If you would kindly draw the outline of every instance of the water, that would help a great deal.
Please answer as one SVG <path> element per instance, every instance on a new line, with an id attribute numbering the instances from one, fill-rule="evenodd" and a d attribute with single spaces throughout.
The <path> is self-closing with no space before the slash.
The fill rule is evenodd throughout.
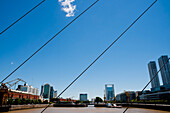
<path id="1" fill-rule="evenodd" d="M 44 113 L 124 113 L 122 112 L 126 109 L 124 108 L 100 108 L 90 107 L 76 108 L 56 107 L 51 107 L 47 109 Z M 127 112 L 125 113 L 170 113 L 170 112 L 166 111 L 153 110 L 147 109 L 133 108 L 129 108 Z M 36 109 L 32 109 L 22 110 L 10 111 L 7 113 L 39 113 L 44 109 L 42 108 L 38 108 Z"/>

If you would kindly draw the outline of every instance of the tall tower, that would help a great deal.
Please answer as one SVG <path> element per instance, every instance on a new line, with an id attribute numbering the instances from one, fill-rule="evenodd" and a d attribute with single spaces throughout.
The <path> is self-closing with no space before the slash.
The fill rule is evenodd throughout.
<path id="1" fill-rule="evenodd" d="M 154 61 L 150 61 L 148 64 L 148 68 L 150 76 L 150 79 L 152 79 L 155 75 L 157 72 L 156 62 Z M 151 84 L 152 88 L 157 87 L 161 86 L 160 85 L 160 82 L 158 76 L 158 75 L 152 80 Z"/>
<path id="2" fill-rule="evenodd" d="M 162 70 L 161 70 L 161 76 L 162 76 L 163 85 L 167 85 L 167 84 L 170 84 L 170 64 L 169 65 L 168 56 L 167 55 L 166 56 L 161 56 L 158 60 L 160 69 L 165 64 L 165 66 L 162 68 Z M 166 63 L 168 61 L 168 63 Z M 166 64 L 165 63 L 166 63 Z"/>
<path id="3" fill-rule="evenodd" d="M 113 100 L 115 96 L 114 89 L 114 84 L 106 84 L 105 87 L 105 91 L 106 101 L 108 101 Z"/>
<path id="4" fill-rule="evenodd" d="M 50 92 L 51 86 L 49 84 L 45 84 L 44 87 L 43 98 L 49 99 L 50 97 Z"/>
<path id="5" fill-rule="evenodd" d="M 53 86 L 51 86 L 50 91 L 50 99 L 54 98 L 54 91 Z"/>
<path id="6" fill-rule="evenodd" d="M 44 90 L 44 86 L 42 85 L 41 87 L 41 91 L 40 96 L 43 97 Z"/>

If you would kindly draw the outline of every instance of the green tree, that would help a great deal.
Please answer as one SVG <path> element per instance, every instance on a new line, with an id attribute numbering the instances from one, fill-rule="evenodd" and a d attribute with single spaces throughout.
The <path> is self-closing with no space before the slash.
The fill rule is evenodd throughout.
<path id="1" fill-rule="evenodd" d="M 96 97 L 95 100 L 95 101 L 98 105 L 99 102 L 103 102 L 103 101 L 100 97 Z"/>
<path id="2" fill-rule="evenodd" d="M 7 103 L 10 105 L 13 105 L 14 103 L 13 99 L 8 99 Z"/>
<path id="3" fill-rule="evenodd" d="M 48 100 L 44 100 L 46 101 L 43 101 L 43 104 L 48 104 Z"/>
<path id="4" fill-rule="evenodd" d="M 80 103 L 80 101 L 78 99 L 75 103 L 76 105 Z"/>
<path id="5" fill-rule="evenodd" d="M 41 104 L 42 104 L 42 103 L 41 99 L 38 99 L 38 103 Z"/>
<path id="6" fill-rule="evenodd" d="M 18 105 L 21 104 L 21 100 L 18 98 L 17 97 L 14 101 L 14 105 Z"/>
<path id="7" fill-rule="evenodd" d="M 35 104 L 36 104 L 36 100 L 32 100 L 32 103 Z"/>
<path id="8" fill-rule="evenodd" d="M 26 104 L 26 99 L 22 98 L 24 99 L 21 99 L 21 104 Z"/>

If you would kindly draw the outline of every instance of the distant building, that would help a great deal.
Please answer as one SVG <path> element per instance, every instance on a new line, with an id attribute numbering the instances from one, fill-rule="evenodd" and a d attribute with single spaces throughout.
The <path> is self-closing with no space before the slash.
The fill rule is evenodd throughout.
<path id="1" fill-rule="evenodd" d="M 54 98 L 54 91 L 53 86 L 51 86 L 50 91 L 50 99 L 53 98 Z"/>
<path id="2" fill-rule="evenodd" d="M 95 98 L 92 98 L 91 100 L 91 104 L 94 104 L 95 102 Z"/>
<path id="3" fill-rule="evenodd" d="M 148 64 L 148 68 L 150 76 L 150 80 L 156 75 L 157 71 L 156 62 L 154 61 L 150 61 Z M 160 85 L 159 79 L 157 74 L 157 76 L 151 81 L 151 84 L 152 88 L 159 87 Z"/>
<path id="4" fill-rule="evenodd" d="M 39 95 L 39 89 L 37 88 L 33 88 L 33 86 L 28 86 L 26 83 L 24 86 L 20 85 L 19 84 L 17 89 L 20 91 L 26 92 L 31 94 L 34 95 Z"/>
<path id="5" fill-rule="evenodd" d="M 161 56 L 158 60 L 160 69 L 165 64 L 165 66 L 163 67 L 163 69 L 161 70 L 161 76 L 162 76 L 163 85 L 167 85 L 167 84 L 170 84 L 170 65 L 168 60 L 168 56 L 166 55 L 166 56 Z M 166 63 L 168 61 L 168 63 Z M 165 63 L 166 63 L 166 64 Z"/>
<path id="6" fill-rule="evenodd" d="M 40 97 L 43 97 L 44 90 L 44 86 L 42 84 L 41 88 Z"/>
<path id="7" fill-rule="evenodd" d="M 87 96 L 87 94 L 80 94 L 80 101 L 88 101 Z"/>
<path id="8" fill-rule="evenodd" d="M 53 86 L 48 85 L 50 84 L 46 84 L 41 86 L 41 90 L 40 97 L 44 97 L 42 98 L 46 100 L 50 100 L 50 99 L 55 97 L 55 96 L 58 94 L 54 93 L 58 91 L 54 91 L 54 90 Z"/>
<path id="9" fill-rule="evenodd" d="M 155 92 L 151 92 L 143 93 L 143 94 L 139 96 L 141 100 L 170 100 L 170 90 L 164 90 L 162 91 Z"/>
<path id="10" fill-rule="evenodd" d="M 106 84 L 105 87 L 105 91 L 106 101 L 109 101 L 114 100 L 115 95 L 114 90 L 114 84 Z"/>
<path id="11" fill-rule="evenodd" d="M 21 99 L 25 99 L 38 100 L 39 99 L 39 95 L 34 95 L 31 93 L 23 91 L 16 90 L 10 89 L 9 92 L 8 97 L 12 99 L 16 99 L 17 98 Z"/>
<path id="12" fill-rule="evenodd" d="M 57 91 L 54 91 L 54 98 L 58 97 L 57 96 Z"/>
<path id="13" fill-rule="evenodd" d="M 116 101 L 124 102 L 128 102 L 128 98 L 126 94 L 125 93 L 124 91 L 123 93 L 117 94 L 116 97 Z M 133 91 L 126 91 L 129 95 L 130 99 L 129 97 L 130 101 L 132 100 L 135 100 L 136 98 L 136 93 Z"/>
<path id="14" fill-rule="evenodd" d="M 49 84 L 45 84 L 44 86 L 43 93 L 43 98 L 48 99 L 50 98 L 50 85 Z"/>

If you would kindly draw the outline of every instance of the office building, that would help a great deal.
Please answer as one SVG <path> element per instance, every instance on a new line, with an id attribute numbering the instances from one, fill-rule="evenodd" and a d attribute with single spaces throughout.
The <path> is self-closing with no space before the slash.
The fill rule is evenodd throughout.
<path id="1" fill-rule="evenodd" d="M 50 98 L 50 85 L 49 84 L 45 84 L 44 86 L 43 93 L 43 98 L 48 99 Z"/>
<path id="2" fill-rule="evenodd" d="M 48 85 L 50 84 L 46 84 L 41 86 L 41 90 L 40 97 L 43 97 L 43 99 L 48 100 L 52 99 L 50 98 L 56 98 L 54 97 L 58 94 L 55 93 L 58 91 L 54 91 L 54 90 L 53 86 Z"/>
<path id="3" fill-rule="evenodd" d="M 157 71 L 156 62 L 154 61 L 152 61 L 148 63 L 148 68 L 150 76 L 150 81 L 155 75 L 157 76 L 151 81 L 151 84 L 152 88 L 159 87 L 160 86 L 160 82 L 158 77 L 159 76 L 155 74 L 157 73 Z"/>
<path id="4" fill-rule="evenodd" d="M 137 99 L 136 98 L 136 93 L 133 91 L 125 91 L 127 92 L 126 93 L 124 92 L 116 95 L 116 101 L 121 102 L 127 102 L 133 100 Z M 129 97 L 128 99 L 127 94 L 125 94 L 128 93 Z"/>
<path id="5" fill-rule="evenodd" d="M 17 89 L 20 91 L 26 92 L 31 94 L 34 95 L 39 95 L 39 89 L 37 88 L 33 88 L 33 86 L 29 86 L 25 84 L 24 86 L 20 85 L 19 85 Z"/>
<path id="6" fill-rule="evenodd" d="M 80 101 L 88 101 L 87 96 L 87 94 L 80 94 Z"/>
<path id="7" fill-rule="evenodd" d="M 114 84 L 106 84 L 105 87 L 105 91 L 106 101 L 109 101 L 114 100 L 115 95 L 114 90 Z"/>
<path id="8" fill-rule="evenodd" d="M 44 86 L 42 84 L 41 88 L 40 97 L 43 97 L 44 90 Z"/>
<path id="9" fill-rule="evenodd" d="M 170 64 L 169 65 L 168 56 L 167 55 L 166 56 L 162 56 L 158 59 L 158 62 L 159 62 L 159 67 L 161 68 L 165 64 L 165 66 L 162 68 L 162 70 L 161 70 L 161 76 L 162 76 L 163 85 L 167 85 L 167 84 L 170 84 Z M 168 61 L 168 62 L 167 61 Z M 166 63 L 166 64 L 165 63 Z"/>
<path id="10" fill-rule="evenodd" d="M 58 90 L 54 91 L 54 98 L 58 97 L 57 96 L 57 91 Z"/>
<path id="11" fill-rule="evenodd" d="M 53 98 L 54 98 L 54 91 L 53 86 L 51 86 L 50 91 L 50 99 Z"/>
<path id="12" fill-rule="evenodd" d="M 170 90 L 161 90 L 163 91 L 155 92 L 151 92 L 143 93 L 143 94 L 139 96 L 141 100 L 170 100 Z"/>

